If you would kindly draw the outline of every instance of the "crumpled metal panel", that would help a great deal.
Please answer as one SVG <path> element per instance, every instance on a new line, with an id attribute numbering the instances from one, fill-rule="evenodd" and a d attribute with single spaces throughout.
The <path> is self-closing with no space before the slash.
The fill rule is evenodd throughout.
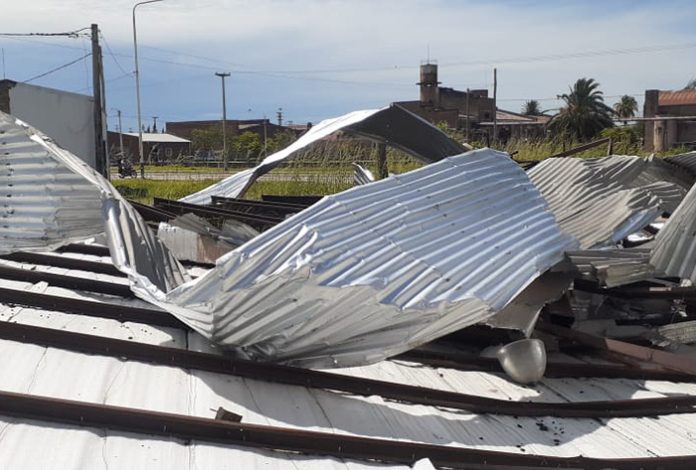
<path id="1" fill-rule="evenodd" d="M 571 251 L 566 253 L 566 256 L 579 276 L 583 279 L 596 281 L 607 287 L 615 287 L 648 279 L 656 275 L 655 269 L 650 263 L 650 248 L 642 248 Z"/>
<path id="2" fill-rule="evenodd" d="M 375 178 L 372 172 L 368 169 L 362 166 L 357 163 L 353 163 L 354 175 L 354 186 L 358 186 L 367 184 L 375 181 Z"/>
<path id="3" fill-rule="evenodd" d="M 690 172 L 692 176 L 696 177 L 696 151 L 678 155 L 676 155 L 671 157 L 665 158 L 666 161 L 672 164 L 685 168 Z"/>
<path id="4" fill-rule="evenodd" d="M 99 191 L 109 248 L 115 265 L 126 274 L 136 295 L 169 311 L 214 342 L 252 358 L 309 366 L 330 367 L 370 363 L 409 349 L 489 317 L 502 309 L 537 277 L 561 260 L 564 251 L 578 247 L 576 241 L 561 232 L 544 200 L 523 171 L 505 154 L 486 149 L 459 155 L 406 174 L 386 179 L 325 198 L 217 260 L 216 267 L 200 278 L 188 280 L 184 270 L 138 214 L 107 181 L 68 152 L 49 142 L 41 142 L 52 158 L 91 183 Z"/>
<path id="5" fill-rule="evenodd" d="M 604 158 L 588 159 L 553 158 L 542 161 L 528 172 L 530 178 L 548 202 L 550 207 L 563 231 L 575 237 L 583 249 L 614 245 L 630 234 L 637 231 L 657 218 L 663 212 L 673 210 L 687 191 L 680 178 L 665 168 L 666 164 L 658 159 L 648 159 L 632 156 L 613 156 Z"/>
<path id="6" fill-rule="evenodd" d="M 101 204 L 99 190 L 82 177 L 60 164 L 42 144 L 47 137 L 34 134 L 27 125 L 0 111 L 0 183 L 2 202 L 0 209 L 0 254 L 21 250 L 50 250 L 58 246 L 95 235 L 103 231 L 103 222 L 100 211 Z"/>
<path id="7" fill-rule="evenodd" d="M 326 198 L 222 257 L 210 273 L 166 294 L 150 289 L 134 288 L 137 295 L 158 305 L 208 334 L 217 343 L 252 358 L 321 367 L 328 367 L 375 362 L 482 320 L 500 310 L 539 275 L 562 259 L 563 252 L 578 245 L 571 237 L 562 234 L 542 198 L 523 172 L 506 154 L 486 149 L 463 154 L 400 176 L 396 176 Z M 203 318 L 207 326 L 196 324 Z"/>
<path id="8" fill-rule="evenodd" d="M 270 171 L 281 162 L 314 143 L 340 130 L 356 134 L 389 144 L 406 152 L 425 163 L 437 161 L 449 156 L 462 153 L 466 148 L 452 139 L 427 121 L 397 105 L 393 105 L 380 109 L 355 111 L 339 117 L 325 120 L 314 126 L 291 145 L 265 158 L 257 167 L 239 172 L 198 192 L 180 199 L 183 203 L 208 204 L 211 200 L 211 196 L 240 197 L 252 183 L 262 175 Z"/>
<path id="9" fill-rule="evenodd" d="M 655 245 L 651 254 L 650 262 L 659 271 L 667 275 L 691 280 L 696 283 L 696 184 L 686 196 L 680 205 L 657 235 L 655 239 Z"/>
<path id="10" fill-rule="evenodd" d="M 19 214 L 26 214 L 26 225 L 20 233 L 44 233 L 44 239 L 35 237 L 24 244 L 11 232 L 0 243 L 0 252 L 10 252 L 29 248 L 39 250 L 49 249 L 54 245 L 64 244 L 74 239 L 83 239 L 106 231 L 114 264 L 126 274 L 132 274 L 134 270 L 147 279 L 147 284 L 167 291 L 188 280 L 184 269 L 161 242 L 147 227 L 144 221 L 111 184 L 79 158 L 55 144 L 52 140 L 33 128 L 0 112 L 3 128 L 12 139 L 7 145 L 23 151 L 5 156 L 10 164 L 12 180 L 7 182 L 10 188 L 15 188 L 12 181 L 29 181 L 34 178 L 33 191 L 15 191 L 13 201 L 13 206 L 27 208 Z M 22 227 L 20 218 L 11 227 Z M 64 235 L 64 239 L 50 238 Z"/>

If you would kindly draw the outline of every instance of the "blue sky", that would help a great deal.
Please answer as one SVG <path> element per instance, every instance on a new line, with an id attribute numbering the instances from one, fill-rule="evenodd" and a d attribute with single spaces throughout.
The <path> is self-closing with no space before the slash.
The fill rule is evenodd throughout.
<path id="1" fill-rule="evenodd" d="M 526 98 L 541 99 L 546 110 L 559 106 L 554 98 L 578 78 L 591 77 L 599 81 L 610 105 L 622 94 L 642 94 L 646 88 L 680 89 L 696 72 L 696 3 L 691 1 L 577 1 L 332 0 L 168 0 L 138 9 L 138 24 L 144 117 L 159 116 L 160 121 L 217 118 L 221 114 L 220 79 L 214 76 L 215 70 L 233 73 L 228 82 L 228 116 L 237 118 L 272 117 L 281 106 L 288 121 L 313 122 L 352 110 L 384 106 L 392 101 L 417 98 L 418 65 L 428 55 L 439 62 L 442 85 L 458 88 L 492 88 L 492 67 L 498 66 L 500 107 L 518 111 Z M 112 0 L 34 0 L 3 5 L 2 33 L 70 31 L 98 22 L 108 47 L 104 46 L 109 115 L 115 117 L 115 109 L 123 110 L 125 130 L 136 127 L 130 1 Z M 4 49 L 6 78 L 22 81 L 82 56 L 90 50 L 88 38 L 0 38 L 0 47 Z M 85 93 L 91 92 L 90 63 L 87 59 L 31 83 Z"/>

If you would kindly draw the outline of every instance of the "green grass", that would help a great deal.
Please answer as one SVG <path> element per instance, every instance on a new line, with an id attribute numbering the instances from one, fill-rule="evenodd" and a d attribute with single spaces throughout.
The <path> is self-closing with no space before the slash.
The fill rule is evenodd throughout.
<path id="1" fill-rule="evenodd" d="M 170 199 L 178 199 L 198 191 L 217 182 L 215 179 L 174 181 L 170 180 L 124 179 L 122 180 L 113 180 L 112 183 L 124 197 L 146 204 L 152 204 L 155 197 Z"/>

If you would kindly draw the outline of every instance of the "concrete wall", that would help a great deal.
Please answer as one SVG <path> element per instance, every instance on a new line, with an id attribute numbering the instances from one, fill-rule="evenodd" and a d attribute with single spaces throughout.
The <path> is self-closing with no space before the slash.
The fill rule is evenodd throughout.
<path id="1" fill-rule="evenodd" d="M 5 98 L 9 103 L 9 113 L 31 125 L 50 137 L 62 147 L 77 155 L 91 166 L 95 168 L 95 142 L 93 118 L 93 101 L 91 97 L 33 85 L 4 81 L 3 86 Z"/>

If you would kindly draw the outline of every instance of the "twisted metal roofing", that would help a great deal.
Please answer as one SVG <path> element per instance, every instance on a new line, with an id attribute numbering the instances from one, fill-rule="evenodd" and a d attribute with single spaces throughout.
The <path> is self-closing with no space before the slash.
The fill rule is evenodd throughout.
<path id="1" fill-rule="evenodd" d="M 664 212 L 675 208 L 687 190 L 679 179 L 663 167 L 665 163 L 657 159 L 646 159 L 630 156 L 613 156 L 595 159 L 575 159 L 553 158 L 542 161 L 528 172 L 530 179 L 544 196 L 563 231 L 575 237 L 583 249 L 614 245 L 627 236 L 647 225 Z"/>
<path id="2" fill-rule="evenodd" d="M 408 153 L 423 162 L 430 163 L 452 155 L 462 153 L 466 148 L 452 139 L 427 121 L 397 105 L 393 105 L 380 109 L 355 111 L 339 117 L 325 120 L 314 126 L 291 145 L 265 158 L 257 167 L 239 172 L 198 192 L 180 199 L 183 202 L 201 204 L 210 203 L 211 196 L 240 197 L 252 183 L 262 175 L 270 171 L 281 162 L 314 143 L 340 130 L 346 131 L 387 143 Z"/>
<path id="3" fill-rule="evenodd" d="M 103 222 L 100 211 L 99 190 L 78 174 L 71 171 L 53 158 L 51 154 L 41 143 L 45 136 L 33 135 L 32 131 L 20 121 L 0 111 L 0 186 L 2 190 L 2 203 L 0 207 L 0 254 L 18 250 L 46 250 L 65 243 L 86 238 L 102 232 Z"/>

